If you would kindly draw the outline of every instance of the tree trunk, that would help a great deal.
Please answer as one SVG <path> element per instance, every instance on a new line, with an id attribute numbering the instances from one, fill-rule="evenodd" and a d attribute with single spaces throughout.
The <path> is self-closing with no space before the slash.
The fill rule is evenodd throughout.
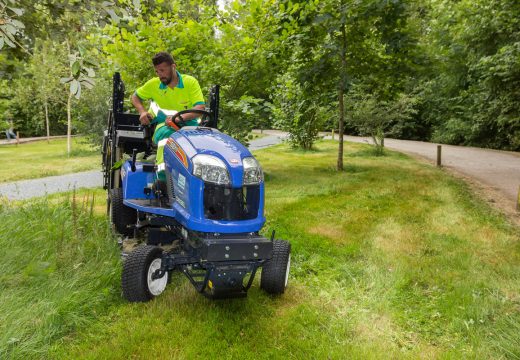
<path id="1" fill-rule="evenodd" d="M 343 171 L 343 137 L 344 115 L 344 103 L 343 99 L 344 95 L 343 87 L 340 86 L 338 93 L 339 101 L 339 111 L 340 115 L 339 120 L 339 132 L 338 136 L 339 144 L 338 150 L 337 169 L 339 171 Z"/>
<path id="2" fill-rule="evenodd" d="M 48 105 L 47 98 L 44 103 L 45 111 L 46 130 L 47 136 L 47 141 L 49 144 L 50 140 L 50 128 L 49 124 L 48 109 Z"/>
<path id="3" fill-rule="evenodd" d="M 340 75 L 340 84 L 338 93 L 339 107 L 339 132 L 338 136 L 339 144 L 338 148 L 337 171 L 343 171 L 343 144 L 344 122 L 345 115 L 344 110 L 344 91 L 346 83 L 345 79 L 346 75 L 347 68 L 346 51 L 347 44 L 346 31 L 346 27 L 344 23 L 341 28 L 341 41 L 342 45 L 340 55 L 341 64 Z"/>
<path id="4" fill-rule="evenodd" d="M 69 90 L 67 105 L 67 152 L 68 156 L 70 156 L 71 150 L 71 110 L 72 94 Z M 67 51 L 70 56 L 71 53 L 70 44 L 68 40 L 69 39 L 66 39 L 66 43 Z"/>
<path id="5" fill-rule="evenodd" d="M 71 150 L 71 111 L 72 93 L 69 92 L 67 104 L 67 152 L 68 156 L 70 156 Z"/>

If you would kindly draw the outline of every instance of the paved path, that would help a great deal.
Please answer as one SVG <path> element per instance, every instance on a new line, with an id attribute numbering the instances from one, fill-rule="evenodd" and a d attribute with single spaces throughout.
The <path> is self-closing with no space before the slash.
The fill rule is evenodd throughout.
<path id="1" fill-rule="evenodd" d="M 13 139 L 12 140 L 8 140 L 6 139 L 0 140 L 0 145 L 14 145 L 22 143 L 32 142 L 39 141 L 45 141 L 48 139 L 45 137 L 29 137 L 25 138 L 20 138 L 18 141 Z M 67 136 L 65 135 L 59 135 L 57 136 L 50 136 L 50 140 L 55 139 L 67 138 Z M 78 135 L 72 135 L 72 137 L 76 137 Z"/>
<path id="2" fill-rule="evenodd" d="M 103 182 L 102 172 L 99 170 L 91 171 L 48 177 L 36 179 L 19 181 L 11 183 L 0 184 L 0 197 L 4 196 L 11 200 L 21 200 L 41 196 L 58 192 L 70 191 L 74 188 L 90 188 L 102 186 Z M 249 150 L 257 150 L 280 143 L 285 135 L 282 133 L 273 133 L 265 137 L 250 141 Z"/>
<path id="3" fill-rule="evenodd" d="M 509 200 L 516 202 L 520 184 L 520 153 L 470 147 L 446 145 L 442 145 L 442 165 L 475 179 L 480 182 L 503 194 Z M 392 139 L 385 139 L 385 147 L 407 153 L 418 155 L 431 161 L 436 163 L 437 144 L 417 141 L 400 140 Z M 362 137 L 345 136 L 344 140 L 361 143 L 373 143 L 369 138 Z"/>

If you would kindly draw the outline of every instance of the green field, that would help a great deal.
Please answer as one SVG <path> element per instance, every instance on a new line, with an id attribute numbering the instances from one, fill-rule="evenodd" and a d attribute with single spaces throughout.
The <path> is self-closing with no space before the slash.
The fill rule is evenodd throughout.
<path id="1" fill-rule="evenodd" d="M 95 149 L 82 138 L 73 137 L 71 156 L 67 156 L 67 139 L 55 139 L 47 143 L 47 141 L 40 141 L 25 143 L 18 145 L 4 145 L 0 146 L 0 155 L 3 165 L 0 169 L 0 182 L 9 182 L 24 179 L 38 178 L 90 170 L 100 169 L 101 159 L 100 151 Z"/>
<path id="2" fill-rule="evenodd" d="M 260 291 L 257 278 L 247 299 L 211 301 L 197 294 L 185 278 L 178 274 L 162 296 L 147 304 L 129 304 L 122 300 L 120 294 L 120 262 L 116 240 L 110 235 L 104 214 L 104 193 L 100 190 L 69 194 L 17 204 L 3 203 L 0 209 L 0 244 L 5 251 L 0 254 L 0 358 L 118 359 L 185 358 L 243 359 L 302 358 L 381 358 L 520 358 L 520 238 L 518 229 L 473 196 L 465 185 L 438 169 L 393 152 L 375 158 L 367 145 L 347 144 L 345 157 L 346 171 L 338 174 L 334 169 L 337 143 L 320 141 L 313 152 L 292 151 L 285 144 L 256 152 L 266 174 L 266 235 L 276 228 L 277 236 L 291 241 L 293 253 L 289 287 L 283 297 L 273 298 Z"/>

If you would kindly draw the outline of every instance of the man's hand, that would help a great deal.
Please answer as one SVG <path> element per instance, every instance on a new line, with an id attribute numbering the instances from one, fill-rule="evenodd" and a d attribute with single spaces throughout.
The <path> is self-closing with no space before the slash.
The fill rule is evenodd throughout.
<path id="1" fill-rule="evenodd" d="M 166 126 L 173 128 L 176 130 L 179 130 L 180 128 L 177 123 L 172 120 L 172 116 L 168 116 L 165 121 Z"/>
<path id="2" fill-rule="evenodd" d="M 144 125 L 149 125 L 151 120 L 153 119 L 153 116 L 149 113 L 147 111 L 143 111 L 145 112 L 140 113 L 140 117 L 139 119 L 141 124 Z"/>

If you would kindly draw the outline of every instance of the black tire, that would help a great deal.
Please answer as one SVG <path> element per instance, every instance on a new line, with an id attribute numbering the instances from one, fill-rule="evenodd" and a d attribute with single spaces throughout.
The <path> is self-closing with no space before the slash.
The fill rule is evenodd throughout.
<path id="1" fill-rule="evenodd" d="M 124 236 L 133 237 L 134 233 L 134 229 L 130 226 L 136 224 L 137 220 L 137 211 L 123 204 L 123 199 L 122 188 L 116 188 L 110 190 L 109 209 L 109 215 L 112 223 L 114 227 L 117 232 Z"/>
<path id="2" fill-rule="evenodd" d="M 282 240 L 275 240 L 273 243 L 273 257 L 265 263 L 262 268 L 260 287 L 269 294 L 275 294 L 275 295 L 284 293 L 286 287 L 290 265 L 290 258 L 291 246 L 289 242 Z"/>
<path id="3" fill-rule="evenodd" d="M 148 272 L 152 264 L 157 265 L 154 260 L 162 258 L 162 249 L 158 247 L 149 245 L 144 245 L 136 248 L 128 255 L 124 261 L 122 275 L 122 288 L 124 298 L 130 302 L 146 302 L 161 294 L 168 281 L 169 275 L 168 271 L 162 278 L 155 280 L 160 282 L 159 287 L 163 289 L 159 291 L 151 285 Z M 166 283 L 162 284 L 163 280 Z"/>

